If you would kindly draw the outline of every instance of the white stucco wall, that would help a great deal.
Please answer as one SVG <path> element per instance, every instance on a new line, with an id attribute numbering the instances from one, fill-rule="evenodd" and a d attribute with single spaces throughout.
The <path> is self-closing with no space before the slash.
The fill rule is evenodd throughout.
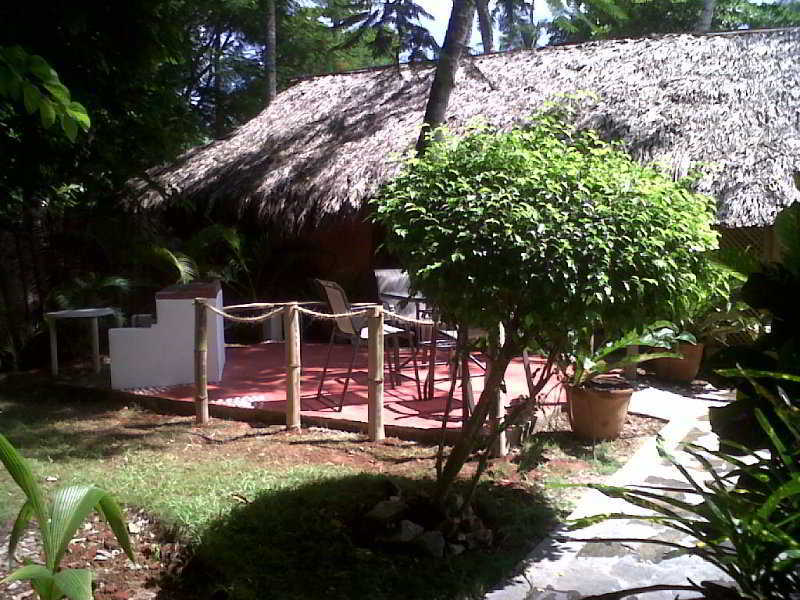
<path id="1" fill-rule="evenodd" d="M 113 389 L 121 389 L 145 387 L 159 387 L 190 383 L 194 382 L 194 328 L 195 312 L 193 299 L 156 299 L 156 324 L 149 328 L 121 328 L 109 330 L 109 342 L 111 362 L 111 384 Z M 208 381 L 213 382 L 221 380 L 225 363 L 223 318 L 209 311 L 208 318 Z M 221 290 L 210 303 L 219 308 L 223 307 Z"/>

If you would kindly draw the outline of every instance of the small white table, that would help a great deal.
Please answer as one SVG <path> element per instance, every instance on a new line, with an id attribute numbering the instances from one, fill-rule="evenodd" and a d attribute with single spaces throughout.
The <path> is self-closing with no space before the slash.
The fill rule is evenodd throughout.
<path id="1" fill-rule="evenodd" d="M 65 310 L 46 313 L 44 316 L 49 328 L 50 340 L 51 362 L 51 371 L 53 376 L 57 376 L 59 371 L 58 362 L 58 351 L 56 323 L 57 319 L 72 318 L 86 318 L 90 319 L 90 328 L 94 366 L 94 370 L 96 373 L 100 372 L 99 336 L 98 321 L 99 317 L 114 315 L 114 310 L 110 308 L 86 308 L 88 309 Z"/>

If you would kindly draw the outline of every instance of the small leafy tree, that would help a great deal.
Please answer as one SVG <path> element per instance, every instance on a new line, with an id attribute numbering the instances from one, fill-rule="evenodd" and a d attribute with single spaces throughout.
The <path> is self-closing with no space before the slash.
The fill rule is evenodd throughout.
<path id="1" fill-rule="evenodd" d="M 608 339 L 656 320 L 678 318 L 700 290 L 708 264 L 702 253 L 715 245 L 710 201 L 653 169 L 634 162 L 618 144 L 605 143 L 594 132 L 581 132 L 566 123 L 563 109 L 537 115 L 529 128 L 497 134 L 478 127 L 459 139 L 450 137 L 433 144 L 424 158 L 410 158 L 403 173 L 383 187 L 373 204 L 375 220 L 387 228 L 387 246 L 409 271 L 414 287 L 436 303 L 448 319 L 488 329 L 498 341 L 501 326 L 505 339 L 489 349 L 489 372 L 483 392 L 439 476 L 438 500 L 443 501 L 472 450 L 495 402 L 508 362 L 526 347 L 542 348 L 549 357 L 534 390 L 542 390 L 555 362 L 602 329 Z"/>
<path id="2" fill-rule="evenodd" d="M 92 510 L 97 510 L 105 517 L 128 557 L 134 561 L 134 557 L 123 515 L 119 506 L 109 493 L 93 485 L 77 485 L 63 487 L 56 491 L 51 502 L 47 500 L 25 461 L 4 436 L 0 435 L 0 461 L 27 497 L 14 523 L 10 537 L 8 550 L 9 568 L 13 566 L 15 548 L 31 519 L 35 519 L 39 528 L 45 561 L 44 565 L 28 562 L 0 581 L 0 585 L 20 580 L 30 581 L 40 600 L 60 600 L 65 597 L 71 600 L 92 600 L 92 572 L 87 569 L 62 569 L 59 565 L 76 530 Z"/>

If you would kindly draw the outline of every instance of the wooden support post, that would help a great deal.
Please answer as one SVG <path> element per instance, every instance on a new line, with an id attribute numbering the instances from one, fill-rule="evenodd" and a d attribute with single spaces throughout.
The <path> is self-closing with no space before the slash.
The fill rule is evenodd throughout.
<path id="1" fill-rule="evenodd" d="M 196 424 L 205 426 L 209 421 L 209 414 L 207 380 L 207 351 L 208 345 L 207 308 L 204 299 L 198 298 L 194 299 L 195 310 L 195 396 Z"/>
<path id="2" fill-rule="evenodd" d="M 285 306 L 284 315 L 286 338 L 286 368 L 287 404 L 286 425 L 288 430 L 296 430 L 301 427 L 300 406 L 300 381 L 301 367 L 299 311 L 297 302 Z"/>
<path id="3" fill-rule="evenodd" d="M 368 378 L 368 432 L 370 441 L 381 441 L 385 439 L 383 416 L 384 386 L 384 316 L 382 306 L 375 306 L 370 309 L 368 319 Z"/>
<path id="4" fill-rule="evenodd" d="M 469 365 L 469 330 L 465 323 L 458 324 L 457 337 L 457 358 L 459 362 L 459 368 L 461 376 L 462 396 L 462 423 L 466 422 L 474 410 L 475 405 Z"/>
<path id="5" fill-rule="evenodd" d="M 56 330 L 56 319 L 45 317 L 48 326 L 50 342 L 51 362 L 51 373 L 53 377 L 57 376 L 59 372 L 58 357 L 57 328 Z"/>
<path id="6" fill-rule="evenodd" d="M 101 369 L 100 353 L 99 346 L 99 326 L 97 317 L 92 317 L 90 320 L 90 328 L 92 347 L 92 352 L 94 371 L 95 373 L 99 373 Z"/>
<path id="7" fill-rule="evenodd" d="M 502 390 L 498 390 L 497 399 L 492 411 L 492 418 L 491 416 L 492 427 L 498 427 L 502 422 L 505 416 L 506 397 Z M 507 434 L 504 430 L 498 437 L 492 450 L 493 457 L 505 457 L 508 453 L 508 445 Z"/>
<path id="8" fill-rule="evenodd" d="M 498 354 L 498 349 L 501 343 L 502 332 L 499 327 L 496 332 L 490 332 L 488 339 L 487 366 L 486 379 L 487 383 L 491 378 L 491 372 L 495 368 L 495 359 Z M 491 408 L 490 419 L 490 424 L 493 430 L 499 427 L 505 416 L 506 399 L 502 389 L 498 389 L 496 401 Z M 500 433 L 491 451 L 493 457 L 505 457 L 508 453 L 508 444 L 506 431 Z"/>
<path id="9" fill-rule="evenodd" d="M 624 367 L 624 374 L 626 378 L 631 379 L 635 379 L 637 376 L 637 364 L 632 364 Z M 634 346 L 628 346 L 626 349 L 626 358 L 639 354 L 639 346 L 638 345 Z"/>

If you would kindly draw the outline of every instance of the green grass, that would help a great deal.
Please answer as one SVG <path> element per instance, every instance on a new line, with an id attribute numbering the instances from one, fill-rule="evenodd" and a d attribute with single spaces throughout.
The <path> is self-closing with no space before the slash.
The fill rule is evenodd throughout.
<path id="1" fill-rule="evenodd" d="M 624 465 L 615 455 L 614 441 L 602 441 L 593 445 L 587 442 L 582 442 L 573 436 L 565 432 L 541 432 L 534 435 L 525 442 L 518 462 L 519 469 L 524 473 L 546 464 L 548 460 L 557 459 L 572 459 L 586 462 L 589 467 L 588 474 L 597 475 L 608 475 L 614 473 Z"/>
<path id="2" fill-rule="evenodd" d="M 183 535 L 196 539 L 202 526 L 239 503 L 235 496 L 246 498 L 257 493 L 295 486 L 324 477 L 341 475 L 349 471 L 341 467 L 310 465 L 283 470 L 254 468 L 253 462 L 246 459 L 226 456 L 202 457 L 194 461 L 184 453 L 172 454 L 177 436 L 187 429 L 185 421 L 179 419 L 138 436 L 90 427 L 96 420 L 112 414 L 136 416 L 138 409 L 106 409 L 94 403 L 58 405 L 47 401 L 34 406 L 0 397 L 0 430 L 25 456 L 35 475 L 39 477 L 46 489 L 77 483 L 93 483 L 110 491 L 127 504 L 143 508 L 158 516 L 171 526 L 177 526 Z M 9 476 L 3 470 L 0 474 L 0 496 L 9 500 L 0 504 L 0 519 L 7 520 L 14 517 L 24 498 Z M 87 418 L 82 424 L 72 420 L 79 412 Z"/>
<path id="3" fill-rule="evenodd" d="M 181 418 L 148 421 L 140 410 L 105 404 L 26 396 L 16 397 L 0 392 L 0 429 L 25 456 L 40 479 L 57 478 L 56 482 L 43 483 L 49 489 L 74 482 L 97 483 L 128 505 L 144 509 L 192 542 L 194 556 L 178 578 L 160 582 L 165 588 L 180 591 L 180 598 L 224 598 L 246 600 L 261 598 L 346 599 L 446 599 L 478 597 L 507 576 L 556 519 L 556 512 L 542 496 L 486 481 L 476 495 L 479 514 L 493 528 L 499 543 L 489 551 L 474 551 L 443 559 L 364 546 L 357 536 L 359 517 L 385 496 L 386 475 L 361 472 L 336 464 L 309 464 L 287 467 L 269 460 L 271 439 L 263 438 L 263 459 L 237 454 L 233 445 L 207 445 L 190 436 L 190 422 Z M 388 467 L 431 453 L 431 449 L 410 445 L 358 447 L 355 435 L 311 432 L 292 444 L 305 444 L 311 451 L 348 446 L 349 452 L 362 451 Z M 0 519 L 11 519 L 24 499 L 6 473 L 0 471 Z M 432 473 L 391 477 L 409 495 L 430 490 Z M 124 428 L 113 424 L 129 421 Z"/>

